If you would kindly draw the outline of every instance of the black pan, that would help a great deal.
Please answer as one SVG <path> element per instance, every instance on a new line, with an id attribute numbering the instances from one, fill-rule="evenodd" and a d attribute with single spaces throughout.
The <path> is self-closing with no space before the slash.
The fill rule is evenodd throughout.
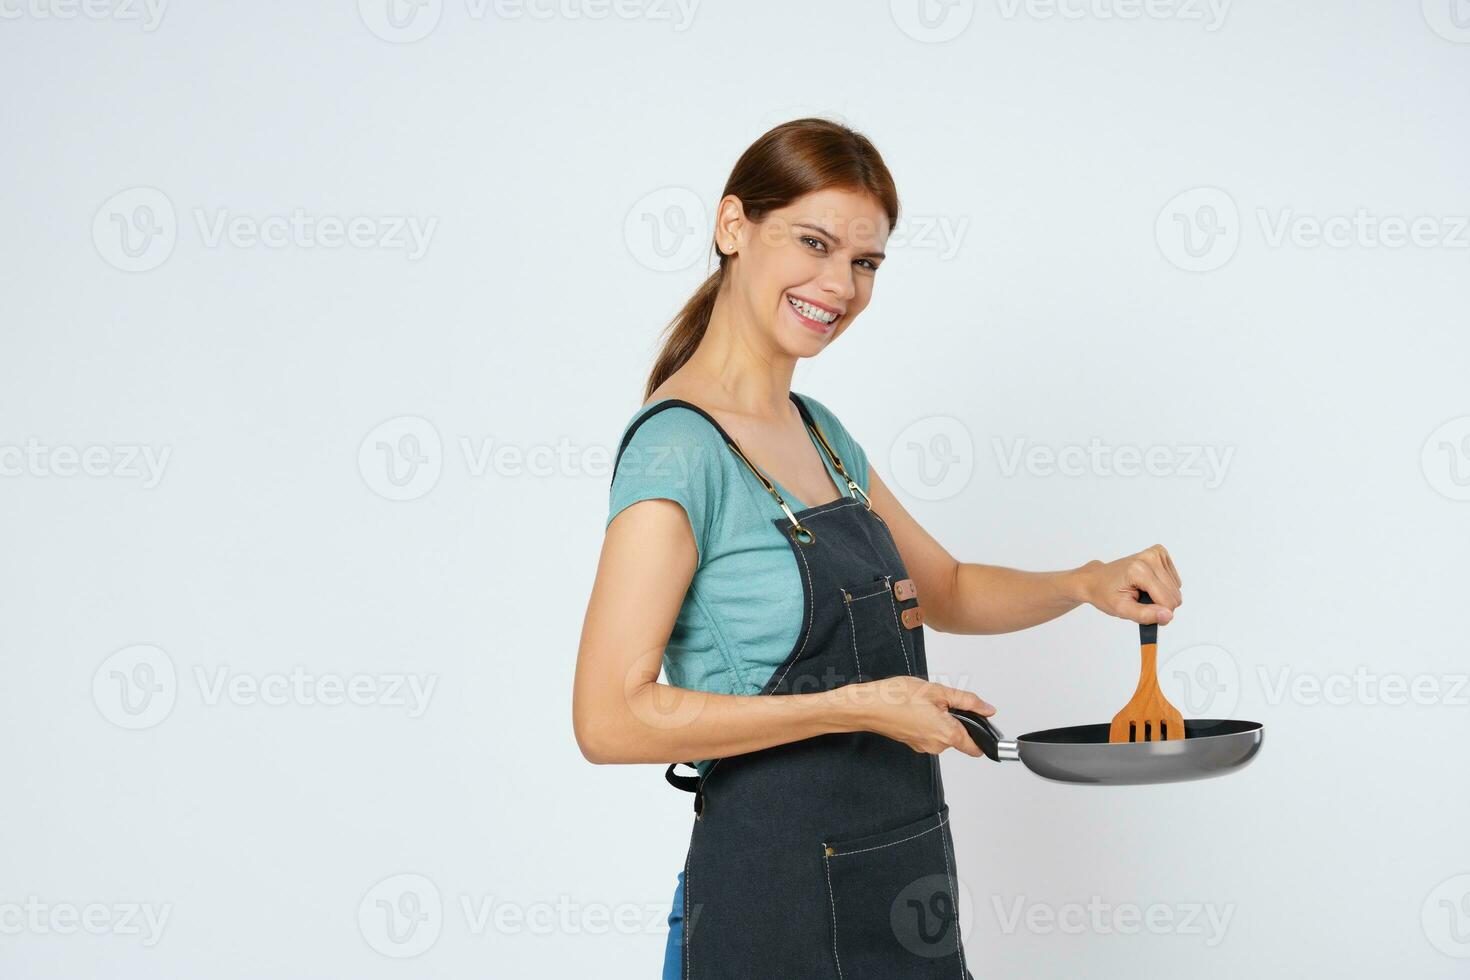
<path id="1" fill-rule="evenodd" d="M 988 718 L 969 711 L 951 708 L 950 712 L 961 720 L 982 752 L 993 761 L 1019 760 L 1030 770 L 1050 780 L 1093 785 L 1128 785 L 1178 782 L 1222 775 L 1242 768 L 1257 755 L 1263 740 L 1263 724 L 1249 720 L 1185 719 L 1185 739 L 1109 743 L 1110 724 L 1094 724 L 1048 729 L 1007 740 Z"/>
<path id="2" fill-rule="evenodd" d="M 1096 724 L 1048 729 L 1007 740 L 988 718 L 966 710 L 951 708 L 984 754 L 994 761 L 1020 760 L 1030 770 L 1046 778 L 1064 782 L 1099 785 L 1127 785 L 1177 782 L 1213 777 L 1240 769 L 1255 757 L 1263 742 L 1263 724 L 1244 720 L 1186 719 L 1184 739 L 1119 742 L 1110 742 L 1110 724 Z M 1139 636 L 1143 644 L 1156 643 L 1157 625 L 1142 624 Z M 1146 604 L 1152 602 L 1146 591 L 1139 590 L 1139 602 Z"/>

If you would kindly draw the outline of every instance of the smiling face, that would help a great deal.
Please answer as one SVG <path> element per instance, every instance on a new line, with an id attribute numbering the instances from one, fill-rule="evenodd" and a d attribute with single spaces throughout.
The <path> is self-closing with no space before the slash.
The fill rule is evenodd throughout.
<path id="1" fill-rule="evenodd" d="M 721 202 L 716 240 L 724 252 L 734 243 L 738 257 L 727 270 L 731 277 L 732 299 L 755 326 L 780 350 L 794 357 L 812 357 L 844 331 L 870 301 L 876 273 L 891 228 L 882 206 L 867 193 L 827 188 L 807 195 L 784 208 L 772 211 L 757 225 L 744 216 L 739 200 L 730 196 Z"/>

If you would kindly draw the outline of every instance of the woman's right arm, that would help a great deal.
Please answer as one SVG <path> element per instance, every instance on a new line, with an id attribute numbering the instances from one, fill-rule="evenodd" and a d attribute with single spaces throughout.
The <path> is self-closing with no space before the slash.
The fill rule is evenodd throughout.
<path id="1" fill-rule="evenodd" d="M 989 715 L 995 710 L 973 693 L 906 676 L 836 688 L 830 691 L 780 696 L 739 696 L 699 692 L 658 683 L 663 652 L 697 565 L 698 551 L 684 508 L 672 500 L 653 497 L 625 507 L 608 525 L 580 641 L 573 696 L 573 730 L 584 757 L 595 763 L 661 763 L 720 758 L 830 733 L 871 730 L 903 742 L 918 752 L 938 753 L 951 746 L 976 757 L 980 754 L 964 725 L 947 712 L 951 705 Z"/>

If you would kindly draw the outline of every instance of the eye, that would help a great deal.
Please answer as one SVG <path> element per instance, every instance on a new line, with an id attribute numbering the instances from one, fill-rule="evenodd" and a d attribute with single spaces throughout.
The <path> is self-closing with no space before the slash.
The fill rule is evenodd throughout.
<path id="1" fill-rule="evenodd" d="M 870 259 L 861 259 L 856 262 L 870 271 L 876 272 L 878 268 L 878 265 Z"/>
<path id="2" fill-rule="evenodd" d="M 807 235 L 799 237 L 801 242 L 821 251 L 825 251 L 826 247 L 825 243 L 813 236 Z"/>

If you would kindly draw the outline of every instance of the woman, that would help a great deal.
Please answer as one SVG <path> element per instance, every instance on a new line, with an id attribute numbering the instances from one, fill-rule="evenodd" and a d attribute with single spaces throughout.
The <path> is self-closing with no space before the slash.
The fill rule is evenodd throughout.
<path id="1" fill-rule="evenodd" d="M 981 754 L 950 708 L 994 714 L 977 694 L 927 681 L 923 626 L 959 634 L 1004 633 L 1044 623 L 1084 603 L 1131 621 L 1167 623 L 1181 601 L 1179 574 L 1161 545 L 1119 560 L 1043 574 L 957 561 L 913 519 L 869 466 L 865 452 L 824 404 L 789 388 L 797 360 L 820 354 L 866 309 L 899 207 L 893 179 L 867 138 L 835 122 L 804 118 L 771 129 L 740 156 L 718 204 L 714 234 L 719 266 L 676 317 L 615 460 L 606 535 L 584 625 L 574 690 L 574 731 L 585 757 L 596 763 L 668 763 L 667 780 L 693 793 L 696 814 L 684 871 L 678 874 L 664 974 L 667 978 L 851 978 L 969 977 L 956 917 L 955 859 L 937 756 L 946 749 Z M 677 775 L 674 764 L 691 758 L 698 775 Z M 1142 588 L 1155 604 L 1136 602 Z"/>

